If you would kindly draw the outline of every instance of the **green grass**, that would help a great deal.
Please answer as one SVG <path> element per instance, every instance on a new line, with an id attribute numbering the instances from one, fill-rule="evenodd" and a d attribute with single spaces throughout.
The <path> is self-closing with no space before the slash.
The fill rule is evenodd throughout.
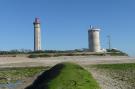
<path id="1" fill-rule="evenodd" d="M 116 80 L 119 81 L 126 82 L 124 83 L 132 87 L 132 89 L 134 89 L 135 87 L 135 63 L 128 63 L 126 64 L 107 64 L 93 65 L 92 68 L 96 68 L 97 71 L 100 71 L 106 75 L 111 77 L 111 78 Z"/>
<path id="2" fill-rule="evenodd" d="M 131 70 L 135 69 L 135 63 L 127 63 L 123 64 L 102 64 L 94 65 L 92 66 L 100 69 L 116 70 Z"/>
<path id="3" fill-rule="evenodd" d="M 32 58 L 43 57 L 53 57 L 66 56 L 93 56 L 91 55 L 96 56 L 104 56 L 104 53 L 89 53 L 85 52 L 87 53 L 39 53 L 35 54 L 37 53 L 28 55 L 28 58 Z"/>
<path id="4" fill-rule="evenodd" d="M 29 77 L 31 77 L 35 75 L 40 72 L 45 70 L 49 68 L 48 67 L 44 68 L 46 67 L 32 67 L 28 68 L 4 68 L 0 69 L 0 83 L 14 82 L 14 81 L 23 79 Z"/>
<path id="5" fill-rule="evenodd" d="M 98 84 L 95 79 L 94 79 L 90 73 L 80 66 L 72 63 L 60 63 L 53 67 L 49 70 L 45 72 L 40 76 L 39 75 L 39 79 L 38 77 L 33 84 L 34 85 L 32 85 L 25 89 L 100 89 L 99 85 Z"/>
<path id="6" fill-rule="evenodd" d="M 111 52 L 106 54 L 109 54 L 107 55 L 114 56 L 128 56 L 128 54 L 121 52 Z"/>

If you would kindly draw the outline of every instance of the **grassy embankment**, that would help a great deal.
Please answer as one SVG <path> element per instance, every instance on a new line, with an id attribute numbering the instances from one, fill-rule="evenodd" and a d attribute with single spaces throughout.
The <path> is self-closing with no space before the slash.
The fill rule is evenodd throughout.
<path id="1" fill-rule="evenodd" d="M 98 84 L 95 79 L 94 79 L 90 73 L 80 66 L 72 63 L 60 63 L 53 67 L 49 70 L 45 72 L 35 80 L 35 82 L 30 86 L 25 89 L 100 89 L 100 88 Z"/>
<path id="2" fill-rule="evenodd" d="M 0 83 L 15 82 L 17 80 L 21 80 L 28 77 L 32 77 L 38 73 L 39 73 L 49 68 L 47 67 L 33 67 L 29 68 L 4 68 L 0 69 Z"/>
<path id="3" fill-rule="evenodd" d="M 93 56 L 91 55 L 95 56 L 93 55 L 98 56 L 104 56 L 104 53 L 91 53 L 87 52 L 85 53 L 41 53 L 35 54 L 31 54 L 27 57 L 31 58 L 44 57 L 53 57 L 66 56 Z"/>
<path id="4" fill-rule="evenodd" d="M 111 78 L 116 80 L 119 81 L 123 82 L 129 86 L 130 86 L 130 88 L 134 89 L 135 87 L 135 63 L 129 63 L 127 64 L 102 64 L 90 66 L 90 67 L 95 68 L 96 68 L 96 71 L 99 71 L 103 73 L 107 76 L 111 77 Z"/>

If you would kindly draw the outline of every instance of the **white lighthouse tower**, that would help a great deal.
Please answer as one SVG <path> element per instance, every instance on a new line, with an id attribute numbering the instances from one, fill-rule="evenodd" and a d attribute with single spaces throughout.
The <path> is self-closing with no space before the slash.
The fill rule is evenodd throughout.
<path id="1" fill-rule="evenodd" d="M 38 51 L 41 50 L 41 33 L 40 26 L 40 22 L 39 18 L 35 18 L 35 21 L 33 22 L 34 26 L 34 51 Z"/>
<path id="2" fill-rule="evenodd" d="M 90 29 L 88 31 L 88 38 L 89 46 L 89 50 L 92 52 L 101 52 L 100 41 L 100 30 L 101 29 L 90 26 Z"/>

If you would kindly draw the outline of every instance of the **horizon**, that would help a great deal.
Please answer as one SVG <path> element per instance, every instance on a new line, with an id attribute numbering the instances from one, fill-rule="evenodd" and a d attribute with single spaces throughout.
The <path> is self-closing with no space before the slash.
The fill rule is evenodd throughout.
<path id="1" fill-rule="evenodd" d="M 39 0 L 37 4 L 37 0 L 28 0 L 30 1 L 25 0 L 21 1 L 13 0 L 12 1 L 8 0 L 1 0 L 0 3 L 1 18 L 0 24 L 1 28 L 0 39 L 1 41 L 0 50 L 24 49 L 29 49 L 33 50 L 34 46 L 34 29 L 33 22 L 35 18 L 35 17 L 39 17 L 41 21 L 42 43 L 42 49 L 47 50 L 45 49 L 51 50 L 49 49 L 58 50 L 70 50 L 77 49 L 88 48 L 88 30 L 90 25 L 92 25 L 100 28 L 101 30 L 100 34 L 101 44 L 101 48 L 108 48 L 108 41 L 107 36 L 110 35 L 111 37 L 111 42 L 112 48 L 116 48 L 123 51 L 127 53 L 131 56 L 135 56 L 135 49 L 134 47 L 135 41 L 133 41 L 135 30 L 134 31 L 135 25 L 134 26 L 135 20 L 135 7 L 134 5 L 135 1 L 131 0 L 130 1 L 126 0 L 125 1 L 121 0 L 115 0 L 111 1 L 105 0 L 100 1 L 96 0 L 83 0 L 85 1 L 79 0 L 64 0 L 66 1 L 60 0 L 55 1 L 47 0 Z"/>

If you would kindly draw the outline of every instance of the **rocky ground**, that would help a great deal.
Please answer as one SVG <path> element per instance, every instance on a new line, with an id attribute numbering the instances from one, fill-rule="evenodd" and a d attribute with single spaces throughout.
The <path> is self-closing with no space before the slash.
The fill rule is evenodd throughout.
<path id="1" fill-rule="evenodd" d="M 40 66 L 52 66 L 58 63 L 63 62 L 74 62 L 79 64 L 83 66 L 95 64 L 106 64 L 123 63 L 135 63 L 135 58 L 128 57 L 114 56 L 61 56 L 63 57 L 59 57 L 43 58 L 33 58 L 17 57 L 0 57 L 0 68 L 11 67 L 23 67 Z M 107 76 L 99 71 L 94 70 L 90 70 L 88 69 L 93 75 L 94 78 L 97 79 L 97 80 L 102 88 L 105 89 L 127 89 L 123 87 L 125 86 L 129 86 L 127 85 L 123 82 L 115 81 L 117 80 L 110 78 L 112 77 Z M 34 78 L 30 78 L 22 81 L 24 82 L 15 89 L 24 89 L 24 87 L 32 83 L 32 81 L 35 79 L 36 75 Z"/>
<path id="2" fill-rule="evenodd" d="M 133 86 L 129 86 L 131 85 L 126 83 L 127 82 L 116 80 L 118 79 L 112 78 L 109 74 L 108 76 L 108 72 L 104 71 L 100 71 L 95 69 L 90 69 L 90 70 L 87 68 L 85 69 L 89 70 L 92 74 L 93 76 L 97 81 L 100 85 L 102 89 L 131 89 L 135 89 L 135 88 L 131 87 Z"/>

